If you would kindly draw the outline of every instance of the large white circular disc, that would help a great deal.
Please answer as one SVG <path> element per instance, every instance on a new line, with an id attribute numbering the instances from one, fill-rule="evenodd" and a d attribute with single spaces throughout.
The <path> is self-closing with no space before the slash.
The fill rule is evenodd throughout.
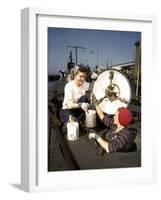
<path id="1" fill-rule="evenodd" d="M 130 102 L 131 96 L 131 88 L 129 82 L 124 74 L 116 70 L 110 69 L 99 74 L 97 79 L 94 83 L 93 88 L 93 92 L 98 100 L 104 97 L 105 95 L 105 91 L 110 84 L 110 79 L 109 79 L 111 70 L 113 72 L 113 76 L 112 83 L 117 85 L 118 87 L 115 88 L 116 92 L 120 91 L 119 92 L 119 98 L 122 98 L 129 102 Z M 106 98 L 99 104 L 101 109 L 104 113 L 111 114 L 115 114 L 115 113 L 119 107 L 126 107 L 129 105 L 125 103 L 124 103 L 117 99 L 118 100 L 111 101 L 107 98 Z"/>

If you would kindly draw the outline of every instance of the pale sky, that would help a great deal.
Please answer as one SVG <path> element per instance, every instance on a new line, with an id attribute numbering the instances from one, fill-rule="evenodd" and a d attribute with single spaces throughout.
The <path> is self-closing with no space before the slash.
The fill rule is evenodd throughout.
<path id="1" fill-rule="evenodd" d="M 48 28 L 48 70 L 49 74 L 59 74 L 59 70 L 62 69 L 67 70 L 67 64 L 69 61 L 69 47 L 67 51 L 67 46 L 75 46 L 84 47 L 86 50 L 78 49 L 78 64 L 82 63 L 86 65 L 88 64 L 93 69 L 97 64 L 102 65 L 110 64 L 112 63 L 113 65 L 133 61 L 135 53 L 135 45 L 134 45 L 136 41 L 141 40 L 141 33 L 139 32 L 116 31 L 98 30 L 76 29 L 66 28 L 55 28 L 51 27 L 53 28 Z M 75 49 L 72 50 L 73 56 L 73 61 L 75 61 Z"/>

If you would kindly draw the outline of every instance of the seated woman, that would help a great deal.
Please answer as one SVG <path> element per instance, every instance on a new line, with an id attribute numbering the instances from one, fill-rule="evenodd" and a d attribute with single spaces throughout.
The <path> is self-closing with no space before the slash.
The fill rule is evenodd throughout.
<path id="1" fill-rule="evenodd" d="M 89 105 L 88 100 L 86 96 L 86 91 L 90 90 L 89 89 L 89 83 L 86 82 L 87 74 L 88 73 L 86 67 L 81 66 L 81 67 L 76 66 L 74 69 L 74 80 L 69 81 L 65 86 L 64 93 L 64 97 L 63 106 L 60 112 L 60 116 L 62 123 L 66 124 L 68 122 L 69 118 L 70 115 L 77 119 L 78 121 L 79 122 L 80 122 L 85 119 L 85 111 L 88 109 Z"/>
<path id="2" fill-rule="evenodd" d="M 100 108 L 95 96 L 93 94 L 93 99 L 96 110 L 98 115 L 101 120 L 106 126 L 110 128 L 110 129 L 104 136 L 100 136 L 100 135 L 93 132 L 94 133 L 89 133 L 89 139 L 93 139 L 97 141 L 98 147 L 97 151 L 98 155 L 102 156 L 105 152 L 109 153 L 118 152 L 127 152 L 136 150 L 136 145 L 134 142 L 134 140 L 136 136 L 136 129 L 131 129 L 131 132 L 127 127 L 132 121 L 132 115 L 130 111 L 126 108 L 122 107 L 117 110 L 114 116 L 114 118 L 109 117 L 106 113 L 105 115 Z"/>

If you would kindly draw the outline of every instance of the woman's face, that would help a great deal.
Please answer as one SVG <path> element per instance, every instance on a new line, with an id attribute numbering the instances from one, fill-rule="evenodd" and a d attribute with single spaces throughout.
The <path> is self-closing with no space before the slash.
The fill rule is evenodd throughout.
<path id="1" fill-rule="evenodd" d="M 82 85 L 85 80 L 87 76 L 85 72 L 78 72 L 78 74 L 76 75 L 74 79 L 77 85 L 80 86 Z"/>

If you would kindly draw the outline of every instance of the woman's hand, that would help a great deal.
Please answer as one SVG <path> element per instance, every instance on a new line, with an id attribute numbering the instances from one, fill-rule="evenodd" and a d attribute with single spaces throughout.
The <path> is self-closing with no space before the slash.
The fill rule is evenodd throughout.
<path id="1" fill-rule="evenodd" d="M 99 105 L 99 101 L 97 100 L 95 95 L 92 93 L 91 95 L 93 104 L 94 104 L 96 111 L 98 115 L 101 120 L 104 118 L 104 114 L 101 109 Z"/>
<path id="2" fill-rule="evenodd" d="M 94 93 L 92 93 L 91 96 L 92 101 L 95 106 L 98 105 L 98 102 Z"/>
<path id="3" fill-rule="evenodd" d="M 89 133 L 88 137 L 90 138 L 88 139 L 94 139 L 98 140 L 99 137 L 100 139 L 100 136 L 98 134 L 94 133 Z"/>
<path id="4" fill-rule="evenodd" d="M 87 109 L 88 111 L 89 105 L 88 103 L 79 103 L 79 107 L 82 108 L 86 113 Z"/>
<path id="5" fill-rule="evenodd" d="M 89 133 L 88 137 L 90 138 L 88 139 L 95 139 L 95 135 L 97 134 L 93 133 Z"/>
<path id="6" fill-rule="evenodd" d="M 100 145 L 103 149 L 105 149 L 106 152 L 109 153 L 109 146 L 108 148 L 109 144 L 109 143 L 101 138 L 98 134 L 94 133 L 89 133 L 88 137 L 90 138 L 88 139 L 95 139 Z"/>

